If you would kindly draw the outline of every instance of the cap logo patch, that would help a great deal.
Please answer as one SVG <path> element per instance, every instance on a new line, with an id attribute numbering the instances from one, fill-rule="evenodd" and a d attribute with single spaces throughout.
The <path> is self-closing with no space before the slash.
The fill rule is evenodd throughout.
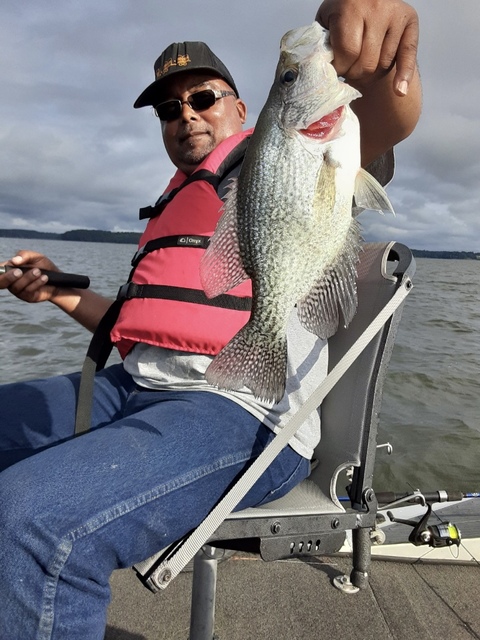
<path id="1" fill-rule="evenodd" d="M 168 72 L 171 67 L 175 66 L 179 66 L 183 67 L 188 65 L 191 61 L 191 60 L 188 54 L 186 55 L 182 55 L 178 56 L 176 60 L 170 59 L 164 63 L 163 67 L 155 70 L 156 79 L 160 79 L 162 77 Z"/>

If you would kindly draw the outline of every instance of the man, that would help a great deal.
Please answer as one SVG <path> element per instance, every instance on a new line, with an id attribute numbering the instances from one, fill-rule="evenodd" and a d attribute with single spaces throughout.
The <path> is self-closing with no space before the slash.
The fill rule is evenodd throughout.
<path id="1" fill-rule="evenodd" d="M 182 291 L 181 299 L 133 299 L 124 304 L 112 334 L 125 358 L 124 365 L 109 366 L 97 375 L 90 433 L 73 438 L 75 408 L 79 383 L 79 374 L 0 387 L 0 549 L 1 637 L 10 639 L 103 639 L 109 595 L 108 578 L 114 569 L 131 565 L 155 553 L 196 526 L 271 438 L 281 416 L 293 410 L 298 398 L 326 366 L 321 342 L 304 335 L 292 357 L 308 365 L 306 373 L 290 361 L 290 387 L 280 405 L 262 404 L 245 390 L 229 393 L 207 387 L 203 374 L 218 344 L 210 324 L 218 321 L 233 333 L 244 308 L 204 310 L 201 321 L 182 321 L 195 268 L 184 283 L 175 282 Z M 225 65 L 201 42 L 169 46 L 155 64 L 156 80 L 141 94 L 135 106 L 154 105 L 160 118 L 165 146 L 177 172 L 168 188 L 163 211 L 149 220 L 144 239 L 149 242 L 160 228 L 164 238 L 171 223 L 176 234 L 202 233 L 203 219 L 212 225 L 212 208 L 218 216 L 218 195 L 204 179 L 187 183 L 197 169 L 207 167 L 212 175 L 245 135 L 246 108 Z M 415 10 L 400 0 L 325 0 L 316 17 L 330 29 L 337 71 L 365 94 L 356 107 L 363 133 L 362 156 L 365 165 L 378 161 L 391 147 L 414 129 L 420 110 L 420 89 L 415 63 L 417 26 Z M 93 332 L 112 302 L 90 291 L 55 289 L 38 268 L 57 269 L 51 261 L 35 252 L 21 251 L 9 264 L 33 266 L 27 273 L 14 269 L 0 277 L 0 285 L 28 302 L 50 301 Z M 267 502 L 285 493 L 308 474 L 308 457 L 319 436 L 316 420 L 306 424 L 291 445 L 283 451 L 238 507 Z M 177 278 L 167 253 L 176 264 L 199 261 L 184 248 L 163 246 L 140 256 L 136 274 L 148 276 L 155 263 L 162 278 Z M 201 215 L 185 214 L 189 228 L 182 230 L 183 216 L 173 215 L 183 203 Z M 163 313 L 154 315 L 160 324 L 153 331 L 150 318 L 158 303 Z M 179 66 L 180 56 L 188 56 L 190 63 Z M 248 289 L 235 297 L 248 299 Z"/>

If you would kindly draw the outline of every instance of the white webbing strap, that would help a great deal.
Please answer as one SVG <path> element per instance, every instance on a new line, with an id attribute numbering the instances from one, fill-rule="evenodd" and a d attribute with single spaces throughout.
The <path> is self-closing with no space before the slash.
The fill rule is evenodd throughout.
<path id="1" fill-rule="evenodd" d="M 171 556 L 164 560 L 147 580 L 157 589 L 165 589 L 168 585 L 184 568 L 197 552 L 209 539 L 266 469 L 287 444 L 310 413 L 320 406 L 324 398 L 388 320 L 404 300 L 412 287 L 411 279 L 406 277 L 395 294 L 327 376 L 297 412 L 282 429 L 205 519 L 182 543 Z"/>

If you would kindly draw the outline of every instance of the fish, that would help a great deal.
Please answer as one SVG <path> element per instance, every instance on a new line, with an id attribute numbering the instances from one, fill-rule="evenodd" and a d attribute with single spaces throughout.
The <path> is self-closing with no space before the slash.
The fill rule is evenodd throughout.
<path id="1" fill-rule="evenodd" d="M 366 209 L 393 212 L 393 208 L 382 186 L 360 166 L 360 123 L 349 105 L 361 93 L 339 78 L 332 64 L 333 57 L 328 30 L 315 23 L 288 31 L 280 41 L 280 55 L 273 83 L 250 140 L 239 175 L 231 182 L 219 221 L 200 265 L 201 282 L 207 297 L 214 298 L 250 278 L 252 283 L 252 308 L 249 320 L 214 358 L 205 372 L 207 381 L 220 389 L 237 390 L 247 387 L 260 401 L 278 403 L 285 393 L 288 350 L 287 345 L 287 327 L 290 315 L 295 306 L 302 327 L 321 338 L 327 339 L 337 331 L 342 313 L 344 325 L 348 326 L 357 308 L 356 271 L 362 240 L 356 212 Z"/>

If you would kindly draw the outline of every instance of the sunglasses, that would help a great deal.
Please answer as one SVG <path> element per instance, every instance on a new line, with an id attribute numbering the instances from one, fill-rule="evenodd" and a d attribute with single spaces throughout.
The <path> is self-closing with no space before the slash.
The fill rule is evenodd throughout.
<path id="1" fill-rule="evenodd" d="M 155 108 L 155 112 L 161 121 L 168 122 L 174 121 L 180 117 L 182 110 L 183 104 L 188 104 L 190 108 L 196 111 L 203 111 L 210 108 L 220 99 L 229 96 L 236 96 L 236 92 L 230 91 L 206 89 L 190 94 L 187 100 L 183 101 L 176 99 L 160 103 Z"/>

